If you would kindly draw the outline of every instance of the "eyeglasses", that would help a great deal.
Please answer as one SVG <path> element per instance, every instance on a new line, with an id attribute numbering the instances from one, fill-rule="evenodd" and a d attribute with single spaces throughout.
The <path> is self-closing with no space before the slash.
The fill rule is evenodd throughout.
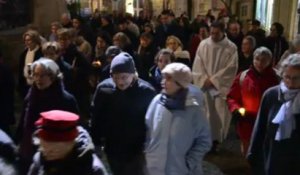
<path id="1" fill-rule="evenodd" d="M 283 79 L 286 80 L 294 82 L 300 82 L 300 76 L 295 76 L 283 75 Z"/>
<path id="2" fill-rule="evenodd" d="M 49 76 L 49 74 L 45 73 L 40 74 L 36 73 L 33 73 L 32 76 L 33 79 L 42 79 L 46 77 L 47 76 Z"/>

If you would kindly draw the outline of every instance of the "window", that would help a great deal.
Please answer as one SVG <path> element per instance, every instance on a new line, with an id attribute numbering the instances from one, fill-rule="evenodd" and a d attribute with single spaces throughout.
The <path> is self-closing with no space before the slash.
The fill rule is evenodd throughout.
<path id="1" fill-rule="evenodd" d="M 256 19 L 258 19 L 261 23 L 262 27 L 268 31 L 270 31 L 269 30 L 271 26 L 272 20 L 273 8 L 274 0 L 257 0 L 256 13 Z"/>
<path id="2" fill-rule="evenodd" d="M 241 8 L 241 16 L 243 17 L 247 17 L 248 13 L 248 6 L 246 5 L 242 5 Z"/>

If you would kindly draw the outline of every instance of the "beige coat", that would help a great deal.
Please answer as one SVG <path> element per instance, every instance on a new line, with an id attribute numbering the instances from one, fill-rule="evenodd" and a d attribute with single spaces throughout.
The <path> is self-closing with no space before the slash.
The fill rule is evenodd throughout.
<path id="1" fill-rule="evenodd" d="M 229 91 L 237 71 L 238 65 L 238 58 L 237 49 L 235 45 L 226 37 L 221 41 L 217 43 L 213 42 L 210 37 L 201 42 L 196 53 L 195 60 L 193 66 L 193 78 L 194 84 L 200 88 L 202 88 L 206 79 L 209 78 L 216 89 L 204 90 L 206 113 L 211 127 L 213 140 L 224 141 L 222 140 L 226 138 L 230 124 L 231 116 L 226 103 L 226 97 Z"/>

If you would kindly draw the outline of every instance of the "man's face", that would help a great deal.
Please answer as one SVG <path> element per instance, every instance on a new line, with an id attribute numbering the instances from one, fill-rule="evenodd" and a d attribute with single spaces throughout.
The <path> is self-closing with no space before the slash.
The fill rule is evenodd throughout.
<path id="1" fill-rule="evenodd" d="M 224 36 L 224 34 L 219 28 L 211 27 L 210 32 L 211 38 L 214 42 L 218 42 L 222 40 Z"/>
<path id="2" fill-rule="evenodd" d="M 31 36 L 27 35 L 24 37 L 24 42 L 26 47 L 31 50 L 33 50 L 36 46 L 37 44 L 32 40 Z"/>
<path id="3" fill-rule="evenodd" d="M 240 32 L 240 28 L 239 24 L 235 23 L 233 23 L 229 25 L 228 30 L 229 34 L 234 37 L 237 37 L 238 36 Z"/>
<path id="4" fill-rule="evenodd" d="M 70 18 L 66 15 L 62 15 L 61 19 L 61 23 L 64 25 L 68 24 L 70 22 Z"/>
<path id="5" fill-rule="evenodd" d="M 63 35 L 59 36 L 58 37 L 58 41 L 61 46 L 62 50 L 67 49 L 71 43 L 70 37 L 69 39 L 67 36 L 61 36 Z"/>
<path id="6" fill-rule="evenodd" d="M 167 15 L 163 15 L 165 14 L 161 15 L 160 20 L 163 25 L 165 25 L 169 23 L 169 16 Z"/>
<path id="7" fill-rule="evenodd" d="M 136 74 L 130 73 L 113 73 L 112 76 L 112 78 L 118 89 L 123 90 L 125 90 L 130 87 L 130 86 L 133 82 L 135 75 Z"/>

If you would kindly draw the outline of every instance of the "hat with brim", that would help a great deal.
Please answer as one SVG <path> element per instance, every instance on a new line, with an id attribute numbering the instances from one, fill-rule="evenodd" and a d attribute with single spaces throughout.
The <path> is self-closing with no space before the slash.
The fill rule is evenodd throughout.
<path id="1" fill-rule="evenodd" d="M 35 124 L 38 128 L 37 135 L 40 138 L 47 141 L 71 141 L 75 139 L 78 135 L 78 131 L 77 126 L 79 118 L 80 117 L 76 114 L 70 112 L 57 110 L 51 110 L 53 111 L 49 111 L 40 113 L 40 119 L 35 122 Z"/>

